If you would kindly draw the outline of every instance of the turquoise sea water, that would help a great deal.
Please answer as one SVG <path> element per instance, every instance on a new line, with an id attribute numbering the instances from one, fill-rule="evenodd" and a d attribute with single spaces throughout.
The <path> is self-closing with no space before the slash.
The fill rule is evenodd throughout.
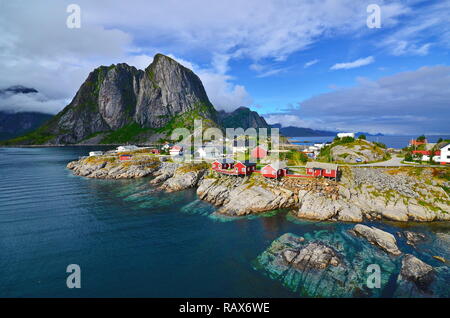
<path id="1" fill-rule="evenodd" d="M 346 231 L 352 224 L 318 223 L 294 220 L 284 211 L 265 214 L 261 217 L 254 217 L 234 219 L 217 217 L 212 206 L 197 199 L 194 190 L 167 194 L 157 191 L 148 183 L 149 179 L 131 180 L 96 180 L 74 176 L 64 166 L 93 149 L 86 147 L 65 147 L 61 148 L 0 148 L 0 297 L 240 297 L 299 297 L 299 294 L 253 268 L 254 260 L 279 236 L 288 232 L 301 235 L 318 231 Z M 66 284 L 66 266 L 77 263 L 81 268 L 81 289 L 67 289 Z M 429 256 L 434 253 L 450 258 L 447 244 L 431 242 L 423 247 L 424 256 L 431 265 L 440 265 Z M 450 234 L 449 226 L 440 224 L 433 226 L 419 225 L 411 227 L 432 237 Z M 398 230 L 395 225 L 378 224 L 379 227 L 394 232 Z"/>

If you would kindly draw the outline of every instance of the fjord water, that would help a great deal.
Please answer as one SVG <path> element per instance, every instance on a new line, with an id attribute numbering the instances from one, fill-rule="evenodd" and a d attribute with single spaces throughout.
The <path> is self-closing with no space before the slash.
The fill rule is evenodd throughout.
<path id="1" fill-rule="evenodd" d="M 352 224 L 292 222 L 285 212 L 271 213 L 258 217 L 225 220 L 212 217 L 213 206 L 197 200 L 194 190 L 171 193 L 156 192 L 146 178 L 138 180 L 96 180 L 74 176 L 65 168 L 66 164 L 94 149 L 87 147 L 64 147 L 60 148 L 0 148 L 0 297 L 233 297 L 296 297 L 300 296 L 253 268 L 254 260 L 279 236 L 288 232 L 300 235 L 320 230 L 346 231 Z M 77 263 L 81 268 L 81 289 L 67 289 L 66 284 L 66 266 Z M 449 233 L 448 227 L 419 225 L 415 227 L 431 236 L 435 233 Z M 376 226 L 393 232 L 397 229 L 392 225 L 379 224 Z M 447 247 L 441 247 L 440 255 L 449 257 Z M 402 244 L 402 249 L 411 251 L 410 247 Z M 427 261 L 435 265 L 436 261 L 428 257 Z"/>

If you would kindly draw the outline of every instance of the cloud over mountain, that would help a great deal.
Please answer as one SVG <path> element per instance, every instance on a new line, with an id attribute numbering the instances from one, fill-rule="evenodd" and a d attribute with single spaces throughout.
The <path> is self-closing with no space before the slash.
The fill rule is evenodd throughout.
<path id="1" fill-rule="evenodd" d="M 395 134 L 407 134 L 420 132 L 437 134 L 449 132 L 448 113 L 450 106 L 450 66 L 437 66 L 429 67 L 425 66 L 413 71 L 402 72 L 373 81 L 360 77 L 356 86 L 339 89 L 312 97 L 300 102 L 298 107 L 294 107 L 283 112 L 268 116 L 269 122 L 282 122 L 283 118 L 291 125 L 298 121 L 304 127 L 312 127 L 333 130 L 367 131 L 373 133 L 381 132 Z"/>

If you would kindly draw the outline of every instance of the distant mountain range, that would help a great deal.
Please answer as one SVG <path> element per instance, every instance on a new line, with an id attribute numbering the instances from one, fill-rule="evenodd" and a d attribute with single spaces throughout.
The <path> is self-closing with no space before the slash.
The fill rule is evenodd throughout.
<path id="1" fill-rule="evenodd" d="M 281 134 L 287 137 L 302 137 L 323 136 L 334 136 L 338 133 L 336 132 L 320 130 L 316 130 L 308 128 L 294 127 L 295 126 L 282 127 L 281 124 L 272 124 L 271 127 L 280 129 L 280 134 Z"/>
<path id="2" fill-rule="evenodd" d="M 4 140 L 16 137 L 27 133 L 35 129 L 40 126 L 46 121 L 50 119 L 53 115 L 36 112 L 16 112 L 12 109 L 5 111 L 0 111 L 0 140 Z M 30 94 L 38 93 L 37 89 L 17 85 L 4 89 L 0 89 L 0 99 L 5 97 L 5 95 Z"/>

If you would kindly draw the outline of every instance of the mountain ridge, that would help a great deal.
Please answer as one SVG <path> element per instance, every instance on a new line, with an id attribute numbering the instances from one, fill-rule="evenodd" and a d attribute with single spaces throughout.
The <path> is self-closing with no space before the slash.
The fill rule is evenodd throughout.
<path id="1" fill-rule="evenodd" d="M 132 66 L 122 63 L 98 67 L 91 72 L 81 86 L 70 103 L 62 110 L 41 127 L 27 135 L 8 141 L 7 144 L 73 144 L 82 142 L 94 135 L 104 134 L 105 138 L 120 130 L 124 137 L 118 142 L 133 141 L 141 134 L 166 136 L 175 128 L 179 126 L 188 126 L 196 118 L 202 118 L 207 126 L 218 126 L 217 112 L 209 100 L 201 81 L 196 74 L 169 57 L 161 54 L 156 54 L 152 63 L 144 70 L 139 70 Z"/>

